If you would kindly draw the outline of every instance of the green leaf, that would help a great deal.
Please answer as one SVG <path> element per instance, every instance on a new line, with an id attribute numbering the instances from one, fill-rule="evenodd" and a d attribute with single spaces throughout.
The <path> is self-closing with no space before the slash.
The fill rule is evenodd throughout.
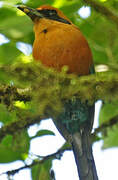
<path id="1" fill-rule="evenodd" d="M 0 15 L 0 20 L 1 22 L 0 27 L 2 27 L 2 23 L 6 20 L 7 22 L 7 19 L 12 17 L 16 15 L 16 12 L 11 8 L 6 7 L 8 8 L 4 7 L 1 7 L 3 8 L 0 8 L 1 16 Z"/>
<path id="2" fill-rule="evenodd" d="M 103 137 L 104 143 L 102 147 L 103 149 L 115 147 L 118 147 L 118 126 L 116 125 L 117 126 L 113 126 L 113 127 L 108 129 L 106 134 L 104 138 Z"/>
<path id="3" fill-rule="evenodd" d="M 103 105 L 101 110 L 100 113 L 100 124 L 101 124 L 108 121 L 113 117 L 117 115 L 118 115 L 118 103 L 116 102 L 117 103 L 112 103 L 108 104 L 108 103 Z"/>
<path id="4" fill-rule="evenodd" d="M 36 134 L 35 136 L 31 137 L 31 139 L 42 136 L 49 135 L 55 135 L 54 132 L 53 132 L 49 130 L 39 130 Z"/>
<path id="5" fill-rule="evenodd" d="M 6 163 L 11 162 L 16 160 L 21 159 L 21 153 L 20 155 L 19 151 L 14 151 L 12 148 L 13 137 L 11 136 L 6 136 L 3 140 L 1 144 L 0 145 L 0 163 Z"/>
<path id="6" fill-rule="evenodd" d="M 41 163 L 40 165 L 40 163 L 32 167 L 32 172 L 31 170 L 32 176 L 32 180 L 51 180 L 50 174 L 50 170 L 52 166 L 52 160 L 48 160 L 44 161 L 44 163 Z"/>
<path id="7" fill-rule="evenodd" d="M 65 142 L 63 146 L 62 145 L 61 150 L 70 149 L 70 151 L 72 147 L 71 147 L 70 143 Z"/>
<path id="8" fill-rule="evenodd" d="M 16 48 L 16 44 L 12 43 L 6 43 L 8 44 L 4 44 L 0 46 L 0 64 L 13 64 L 11 63 L 15 62 L 16 58 L 21 54 L 19 50 Z"/>
<path id="9" fill-rule="evenodd" d="M 24 41 L 25 39 L 29 40 L 30 43 L 32 38 L 32 36 L 34 40 L 33 31 L 33 25 L 32 21 L 25 15 L 23 16 L 19 16 L 15 13 L 17 12 L 11 12 L 13 11 L 9 12 L 8 8 L 8 15 L 6 19 L 2 18 L 1 21 L 0 27 L 1 33 L 2 33 L 13 42 L 13 40 L 18 41 Z M 6 12 L 7 14 L 7 9 L 3 9 L 3 17 Z M 9 13 L 10 14 L 10 18 L 9 15 Z M 19 11 L 21 10 L 16 10 Z M 6 18 L 6 15 L 5 16 Z"/>
<path id="10" fill-rule="evenodd" d="M 106 131 L 102 133 L 103 145 L 102 149 L 103 147 L 103 149 L 113 147 L 117 147 L 118 145 L 118 140 L 117 142 L 118 136 L 118 126 L 114 125 L 116 126 L 114 126 L 110 128 L 106 129 Z M 117 115 L 118 115 L 118 103 L 116 102 L 117 103 L 104 104 L 100 112 L 100 124 L 102 124 L 109 121 L 111 119 Z"/>
<path id="11" fill-rule="evenodd" d="M 28 131 L 21 131 L 17 133 L 16 133 L 14 137 L 10 135 L 8 135 L 4 138 L 3 139 L 0 145 L 0 163 L 5 163 L 12 162 L 18 160 L 25 160 L 27 158 L 29 149 L 29 138 L 27 132 Z"/>
<path id="12" fill-rule="evenodd" d="M 39 180 L 39 175 L 42 164 L 38 164 L 32 167 L 32 172 L 31 170 L 32 174 L 32 180 Z"/>

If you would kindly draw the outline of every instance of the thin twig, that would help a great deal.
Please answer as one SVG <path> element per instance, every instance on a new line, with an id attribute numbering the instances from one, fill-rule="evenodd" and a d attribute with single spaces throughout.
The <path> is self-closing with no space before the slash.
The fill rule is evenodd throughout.
<path id="1" fill-rule="evenodd" d="M 47 156 L 41 156 L 41 160 L 40 158 L 33 161 L 30 165 L 26 165 L 21 167 L 20 168 L 9 171 L 4 172 L 0 174 L 0 176 L 4 174 L 7 174 L 9 177 L 9 175 L 13 175 L 17 173 L 22 170 L 27 169 L 25 168 L 30 168 L 38 164 L 40 164 L 44 163 L 44 161 L 51 159 L 60 159 L 57 157 L 61 157 L 64 152 L 66 151 L 70 151 L 71 149 L 72 148 L 67 148 L 65 149 L 59 149 L 58 151 Z"/>

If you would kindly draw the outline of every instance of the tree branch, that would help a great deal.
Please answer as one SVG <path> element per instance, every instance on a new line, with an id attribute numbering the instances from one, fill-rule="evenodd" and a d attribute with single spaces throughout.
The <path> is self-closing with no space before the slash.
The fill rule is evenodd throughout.
<path id="1" fill-rule="evenodd" d="M 43 77 L 41 81 L 36 81 L 36 86 L 34 87 L 35 89 L 25 91 L 19 92 L 18 88 L 11 86 L 5 86 L 1 85 L 0 92 L 0 100 L 1 102 L 5 102 L 6 105 L 9 105 L 8 100 L 10 96 L 10 99 L 12 95 L 12 100 L 17 100 L 27 102 L 27 101 L 31 101 L 34 95 L 35 97 L 36 93 L 40 95 L 40 91 L 41 93 L 43 88 L 43 90 L 44 94 L 49 95 L 51 99 L 55 99 L 55 96 L 60 96 L 59 99 L 63 101 L 64 99 L 68 99 L 74 96 L 78 97 L 83 101 L 87 100 L 91 102 L 91 101 L 94 102 L 100 99 L 104 101 L 106 101 L 106 100 L 111 102 L 116 101 L 118 100 L 118 73 L 110 73 L 104 72 L 106 73 L 98 73 L 95 75 L 86 76 L 82 77 L 71 76 L 67 75 L 61 79 L 61 78 L 54 75 L 53 79 L 54 77 L 54 82 L 47 78 L 47 82 L 45 82 L 45 78 L 44 80 Z M 58 80 L 58 84 L 55 85 L 55 88 L 52 89 L 53 91 L 48 92 L 50 86 L 50 90 L 51 89 L 56 81 L 56 84 Z M 43 96 L 43 99 L 47 98 L 47 96 Z M 57 85 L 59 85 L 59 87 L 57 90 Z M 42 84 L 42 81 L 46 83 Z M 48 94 L 45 93 L 49 92 L 48 93 Z"/>
<path id="2" fill-rule="evenodd" d="M 39 123 L 42 119 L 46 119 L 50 117 L 42 117 L 38 116 L 34 118 L 28 117 L 26 118 L 25 121 L 22 122 L 21 120 L 14 122 L 13 122 L 8 125 L 3 126 L 0 130 L 0 142 L 6 135 L 10 134 L 8 135 L 12 135 L 17 131 L 15 130 L 19 131 L 23 129 L 27 128 L 31 125 L 36 124 L 34 123 Z M 99 127 L 95 129 L 93 135 L 92 133 L 92 137 L 94 137 L 100 132 L 102 132 L 108 128 L 113 126 L 117 124 L 118 122 L 118 116 L 116 116 L 114 117 L 108 121 L 104 123 Z"/>
<path id="3" fill-rule="evenodd" d="M 16 67 L 9 66 L 3 67 L 0 70 L 5 72 L 8 76 L 11 76 L 12 81 L 17 81 L 20 85 L 25 83 L 28 87 L 32 87 L 26 90 L 28 91 L 23 90 L 19 91 L 19 89 L 15 87 L 11 86 L 7 86 L 0 85 L 0 101 L 3 102 L 7 99 L 13 97 L 13 100 L 26 101 L 24 102 L 29 101 L 33 99 L 34 97 L 39 98 L 38 100 L 41 104 L 43 99 L 53 99 L 58 96 L 60 100 L 68 99 L 74 96 L 74 95 L 78 96 L 82 101 L 86 100 L 94 102 L 100 99 L 104 101 L 106 100 L 109 101 L 114 101 L 118 100 L 118 75 L 117 71 L 115 72 L 108 72 L 96 73 L 95 75 L 83 76 L 79 77 L 75 75 L 70 74 L 70 75 L 65 72 L 56 72 L 53 70 L 40 65 L 41 64 L 35 63 L 28 64 L 26 65 L 21 63 L 16 65 Z M 43 95 L 40 97 L 38 96 Z"/>
<path id="4" fill-rule="evenodd" d="M 0 175 L 7 174 L 8 176 L 13 175 L 17 173 L 22 170 L 26 169 L 27 168 L 31 168 L 36 165 L 44 163 L 46 160 L 53 159 L 60 159 L 65 151 L 69 151 L 72 149 L 70 148 L 66 148 L 64 149 L 60 149 L 56 152 L 46 156 L 36 156 L 39 157 L 39 158 L 33 161 L 30 165 L 26 165 L 17 169 L 16 169 L 9 171 L 4 172 L 0 174 Z"/>
<path id="5" fill-rule="evenodd" d="M 118 99 L 118 73 L 104 72 L 106 73 L 97 73 L 94 75 L 80 77 L 73 75 L 69 75 L 65 73 L 59 73 L 47 70 L 43 71 L 41 67 L 40 69 L 37 64 L 32 68 L 27 66 L 25 70 L 21 63 L 21 68 L 17 67 L 21 70 L 15 69 L 15 72 L 12 72 L 15 78 L 21 78 L 17 80 L 24 82 L 24 78 L 29 83 L 31 88 L 26 91 L 21 90 L 20 92 L 18 88 L 11 86 L 1 86 L 0 91 L 0 101 L 9 107 L 11 102 L 13 107 L 13 101 L 18 100 L 27 102 L 31 101 L 32 104 L 35 104 L 35 109 L 38 108 L 35 113 L 30 115 L 30 111 L 25 110 L 26 114 L 23 118 L 17 112 L 19 120 L 7 124 L 0 129 L 0 142 L 2 138 L 9 134 L 12 135 L 17 131 L 22 129 L 27 128 L 31 125 L 38 123 L 43 119 L 52 118 L 57 116 L 62 110 L 64 101 L 70 99 L 74 96 L 78 98 L 83 102 L 87 100 L 90 104 L 100 99 L 104 101 L 111 102 L 116 102 Z M 7 73 L 12 71 L 7 69 Z M 25 71 L 27 73 L 21 73 Z M 54 105 L 56 101 L 56 106 Z"/>
<path id="6" fill-rule="evenodd" d="M 89 5 L 93 8 L 98 12 L 100 13 L 113 22 L 118 26 L 118 16 L 113 12 L 109 9 L 98 2 L 94 0 L 83 0 L 85 3 Z"/>

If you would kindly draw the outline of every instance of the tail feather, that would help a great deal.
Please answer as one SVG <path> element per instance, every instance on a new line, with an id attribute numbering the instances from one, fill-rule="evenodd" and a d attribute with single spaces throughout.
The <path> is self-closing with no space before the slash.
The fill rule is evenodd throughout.
<path id="1" fill-rule="evenodd" d="M 92 152 L 92 145 L 91 145 L 89 133 L 84 132 L 80 133 L 82 132 L 78 132 L 73 135 L 73 139 L 72 146 L 74 154 L 77 167 L 78 171 L 78 174 L 80 178 L 80 180 L 98 180 L 96 168 L 93 155 Z"/>

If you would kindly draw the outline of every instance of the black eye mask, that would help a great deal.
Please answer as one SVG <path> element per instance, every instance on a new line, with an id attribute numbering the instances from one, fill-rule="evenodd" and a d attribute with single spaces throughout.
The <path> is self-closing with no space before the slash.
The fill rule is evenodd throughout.
<path id="1" fill-rule="evenodd" d="M 68 24 L 71 24 L 69 21 L 63 18 L 62 18 L 58 15 L 56 10 L 43 9 L 41 10 L 37 10 L 41 15 L 42 13 L 42 16 L 48 19 L 54 20 L 57 21 Z"/>

